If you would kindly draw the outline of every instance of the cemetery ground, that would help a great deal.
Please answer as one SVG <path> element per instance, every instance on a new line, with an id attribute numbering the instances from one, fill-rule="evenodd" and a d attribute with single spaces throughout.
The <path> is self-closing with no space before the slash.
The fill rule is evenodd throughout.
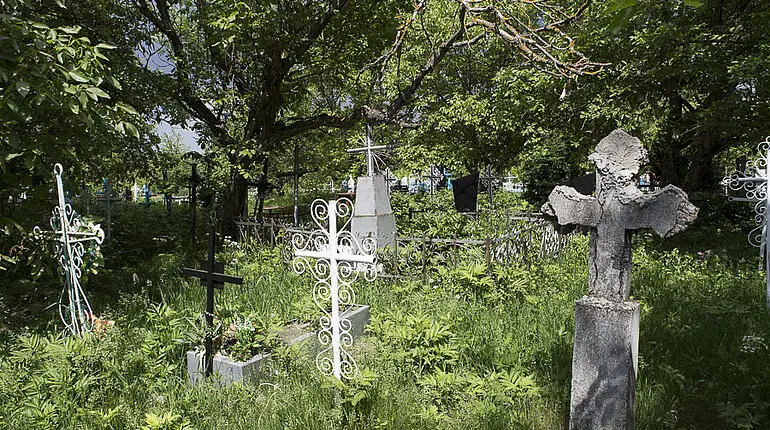
<path id="1" fill-rule="evenodd" d="M 289 321 L 315 322 L 320 314 L 312 300 L 312 279 L 294 274 L 283 261 L 281 249 L 253 241 L 227 241 L 218 254 L 230 274 L 244 277 L 244 285 L 227 285 L 216 294 L 217 337 L 223 335 L 233 322 L 243 325 L 245 318 L 257 330 L 230 351 L 235 356 L 269 348 L 273 353 L 272 368 L 259 385 L 189 384 L 184 353 L 201 344 L 205 290 L 197 280 L 182 279 L 180 268 L 193 266 L 205 256 L 205 234 L 191 241 L 187 216 L 179 212 L 169 219 L 163 207 L 119 204 L 113 217 L 113 239 L 102 246 L 103 258 L 83 282 L 99 321 L 93 333 L 80 337 L 64 336 L 54 306 L 61 287 L 54 268 L 19 266 L 15 271 L 1 272 L 0 321 L 0 427 L 7 429 L 51 428 L 238 429 L 424 428 L 429 429 L 564 428 L 568 422 L 575 300 L 587 293 L 588 237 L 575 234 L 556 259 L 531 259 L 528 265 L 487 265 L 461 252 L 455 267 L 434 260 L 414 267 L 399 278 L 381 277 L 373 283 L 356 282 L 357 302 L 371 305 L 371 322 L 365 335 L 351 348 L 361 371 L 359 378 L 344 382 L 319 375 L 312 355 L 299 346 L 284 347 L 274 332 Z M 679 236 L 662 242 L 647 231 L 634 236 L 633 299 L 642 303 L 636 419 L 637 428 L 770 428 L 770 319 L 765 304 L 764 274 L 758 267 L 757 252 L 746 243 L 747 217 L 729 212 L 743 210 L 720 199 L 694 201 L 702 209 L 698 221 Z M 441 195 L 431 202 L 394 194 L 393 204 L 402 237 L 483 237 L 503 228 L 501 211 L 484 212 L 477 221 L 450 210 L 450 196 Z M 436 210 L 407 217 L 408 209 L 427 206 Z M 508 199 L 506 211 L 515 210 L 516 199 Z"/>

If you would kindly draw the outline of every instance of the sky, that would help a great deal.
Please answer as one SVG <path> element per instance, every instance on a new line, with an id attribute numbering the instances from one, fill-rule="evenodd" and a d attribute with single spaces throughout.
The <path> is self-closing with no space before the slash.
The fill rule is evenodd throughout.
<path id="1" fill-rule="evenodd" d="M 182 145 L 187 148 L 194 151 L 203 152 L 198 143 L 198 135 L 196 132 L 176 126 L 171 126 L 168 122 L 162 121 L 156 126 L 156 130 L 159 135 L 169 135 L 176 134 L 180 136 Z"/>

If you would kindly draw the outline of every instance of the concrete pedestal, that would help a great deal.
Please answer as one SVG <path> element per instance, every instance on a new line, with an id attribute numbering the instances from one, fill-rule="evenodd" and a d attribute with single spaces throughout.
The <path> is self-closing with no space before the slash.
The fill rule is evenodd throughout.
<path id="1" fill-rule="evenodd" d="M 271 353 L 266 353 L 254 357 L 244 362 L 234 360 L 217 354 L 213 357 L 212 379 L 221 386 L 229 385 L 235 383 L 257 385 L 260 381 L 269 380 L 271 375 L 270 361 Z M 302 344 L 307 345 L 307 353 L 318 354 L 321 345 L 318 339 L 318 332 L 314 331 L 310 332 L 302 328 L 291 327 L 287 326 L 279 335 L 287 345 Z M 370 305 L 353 305 L 342 314 L 341 318 L 350 320 L 351 326 L 350 333 L 353 339 L 357 339 L 364 335 L 364 331 L 370 320 Z M 187 367 L 189 380 L 193 386 L 203 382 L 203 351 L 199 350 L 187 351 Z"/>
<path id="2" fill-rule="evenodd" d="M 396 234 L 395 216 L 392 211 L 385 177 L 381 175 L 370 176 L 359 177 L 357 185 L 354 217 L 351 221 L 351 232 L 360 240 L 370 236 L 376 239 L 378 249 L 394 245 Z"/>
<path id="3" fill-rule="evenodd" d="M 637 372 L 640 304 L 632 301 L 614 302 L 603 298 L 584 296 L 576 302 L 575 339 L 573 354 L 570 429 L 634 429 L 635 393 Z"/>

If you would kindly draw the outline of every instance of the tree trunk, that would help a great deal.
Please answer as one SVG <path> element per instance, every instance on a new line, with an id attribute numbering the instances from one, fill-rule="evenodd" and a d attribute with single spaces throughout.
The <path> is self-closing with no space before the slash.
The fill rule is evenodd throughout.
<path id="1" fill-rule="evenodd" d="M 224 227 L 225 235 L 233 238 L 237 238 L 238 230 L 234 222 L 235 218 L 248 215 L 248 191 L 247 180 L 235 169 L 231 169 L 229 185 L 226 191 L 224 205 Z"/>

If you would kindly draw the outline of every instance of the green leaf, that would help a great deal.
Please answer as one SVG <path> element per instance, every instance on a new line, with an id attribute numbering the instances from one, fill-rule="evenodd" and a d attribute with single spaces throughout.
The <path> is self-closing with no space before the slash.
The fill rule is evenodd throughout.
<path id="1" fill-rule="evenodd" d="M 19 135 L 16 133 L 11 133 L 9 137 L 9 145 L 13 148 L 17 148 L 19 147 L 20 139 Z"/>
<path id="2" fill-rule="evenodd" d="M 86 91 L 95 95 L 96 96 L 103 98 L 109 99 L 110 97 L 106 92 L 101 89 L 97 87 L 88 87 Z"/>
<path id="3" fill-rule="evenodd" d="M 621 10 L 616 14 L 612 21 L 610 25 L 610 32 L 613 34 L 617 34 L 626 26 L 630 19 L 636 11 L 637 7 L 636 6 L 632 6 Z"/>
<path id="4" fill-rule="evenodd" d="M 701 7 L 704 3 L 698 0 L 683 0 L 683 3 L 688 6 L 690 6 L 696 8 Z"/>
<path id="5" fill-rule="evenodd" d="M 36 22 L 32 24 L 32 27 L 39 29 L 45 30 L 49 30 L 51 28 L 46 25 L 42 23 Z"/>
<path id="6" fill-rule="evenodd" d="M 125 128 L 128 133 L 129 134 L 134 137 L 138 139 L 139 137 L 139 133 L 136 127 L 132 124 L 128 122 L 125 122 Z"/>
<path id="7" fill-rule="evenodd" d="M 95 48 L 104 49 L 115 49 L 118 47 L 104 43 L 100 43 L 96 45 Z"/>
<path id="8" fill-rule="evenodd" d="M 71 70 L 73 71 L 69 71 L 69 76 L 73 78 L 75 81 L 84 83 L 89 81 L 88 77 L 80 71 L 78 70 Z"/>
<path id="9" fill-rule="evenodd" d="M 615 12 L 629 8 L 637 5 L 637 0 L 617 0 L 608 7 L 608 12 Z"/>
<path id="10" fill-rule="evenodd" d="M 64 26 L 62 27 L 58 27 L 58 29 L 66 33 L 71 34 L 77 34 L 81 29 L 81 27 L 77 26 L 72 27 L 68 26 Z"/>
<path id="11" fill-rule="evenodd" d="M 19 94 L 23 97 L 25 97 L 30 91 L 30 85 L 26 82 L 22 80 L 20 80 L 16 82 L 16 89 Z"/>
<path id="12" fill-rule="evenodd" d="M 119 90 L 123 89 L 122 88 L 118 80 L 111 76 L 107 76 L 106 78 L 110 84 L 114 87 Z"/>
<path id="13" fill-rule="evenodd" d="M 77 115 L 79 112 L 80 104 L 75 101 L 70 101 L 68 104 L 72 112 Z"/>
<path id="14" fill-rule="evenodd" d="M 117 107 L 127 113 L 133 115 L 138 115 L 137 111 L 131 106 L 127 104 L 122 102 L 117 102 Z"/>

